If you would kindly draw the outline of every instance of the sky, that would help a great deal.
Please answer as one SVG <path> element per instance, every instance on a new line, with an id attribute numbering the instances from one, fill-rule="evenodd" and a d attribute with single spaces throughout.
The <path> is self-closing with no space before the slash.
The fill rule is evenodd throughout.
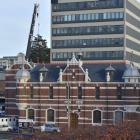
<path id="1" fill-rule="evenodd" d="M 0 9 L 0 58 L 2 58 L 4 56 L 15 56 L 20 52 L 26 53 L 26 52 L 28 37 L 30 29 L 31 21 L 33 12 L 34 4 L 37 0 L 1 0 Z M 39 2 L 40 6 L 39 15 L 40 15 L 36 22 L 37 23 L 35 27 L 35 36 L 38 32 L 38 23 L 40 24 L 39 29 L 39 34 L 43 36 L 43 38 L 47 40 L 48 47 L 50 47 L 50 0 L 38 0 Z"/>
<path id="2" fill-rule="evenodd" d="M 0 9 L 0 58 L 2 58 L 4 56 L 15 56 L 20 52 L 26 53 L 27 44 L 30 28 L 32 17 L 34 5 L 34 3 L 38 1 L 36 0 L 1 0 Z M 39 10 L 39 17 L 36 21 L 35 32 L 35 36 L 38 32 L 38 28 L 39 30 L 39 34 L 43 36 L 43 38 L 47 40 L 48 44 L 49 47 L 50 45 L 50 0 L 39 0 L 40 7 Z M 38 22 L 40 26 L 38 27 Z"/>

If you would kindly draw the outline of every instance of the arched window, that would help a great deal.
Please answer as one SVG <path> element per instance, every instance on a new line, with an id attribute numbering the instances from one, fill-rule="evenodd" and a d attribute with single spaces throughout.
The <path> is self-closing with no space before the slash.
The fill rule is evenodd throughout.
<path id="1" fill-rule="evenodd" d="M 120 123 L 124 122 L 123 121 L 123 111 L 115 111 L 115 124 Z"/>
<path id="2" fill-rule="evenodd" d="M 28 119 L 30 119 L 34 120 L 35 118 L 35 113 L 34 109 L 28 109 Z"/>
<path id="3" fill-rule="evenodd" d="M 47 112 L 47 122 L 54 122 L 54 113 L 55 113 L 53 109 L 48 109 Z"/>
<path id="4" fill-rule="evenodd" d="M 93 123 L 101 123 L 101 111 L 99 110 L 94 110 L 93 113 Z"/>

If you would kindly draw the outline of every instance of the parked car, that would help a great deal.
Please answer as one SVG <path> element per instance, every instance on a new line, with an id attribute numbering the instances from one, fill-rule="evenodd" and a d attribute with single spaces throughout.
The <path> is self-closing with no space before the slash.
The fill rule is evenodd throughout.
<path id="1" fill-rule="evenodd" d="M 50 124 L 45 124 L 42 126 L 41 127 L 41 132 L 61 132 L 60 128 L 56 127 L 55 124 L 52 124 L 48 123 Z"/>
<path id="2" fill-rule="evenodd" d="M 14 129 L 10 126 L 4 125 L 0 125 L 0 131 L 6 132 L 11 131 Z"/>

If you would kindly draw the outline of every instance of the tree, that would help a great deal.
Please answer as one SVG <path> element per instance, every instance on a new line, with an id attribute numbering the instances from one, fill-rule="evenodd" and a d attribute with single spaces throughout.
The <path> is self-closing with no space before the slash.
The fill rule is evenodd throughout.
<path id="1" fill-rule="evenodd" d="M 37 35 L 39 36 L 35 37 L 34 41 L 32 42 L 32 46 L 31 51 L 29 56 L 29 60 L 35 63 L 49 63 L 50 61 L 50 48 L 47 47 L 46 39 L 45 41 L 42 37 L 43 36 Z"/>

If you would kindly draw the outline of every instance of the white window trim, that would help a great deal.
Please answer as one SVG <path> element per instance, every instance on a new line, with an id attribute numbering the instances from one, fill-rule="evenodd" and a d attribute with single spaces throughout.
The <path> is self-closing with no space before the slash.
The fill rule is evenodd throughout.
<path id="1" fill-rule="evenodd" d="M 36 110 L 34 108 L 30 107 L 26 109 L 26 119 L 28 119 L 28 111 L 29 109 L 33 109 L 34 111 L 34 120 L 33 120 L 35 123 L 36 119 Z"/>
<path id="2" fill-rule="evenodd" d="M 115 112 L 120 111 L 123 113 L 123 122 L 124 120 L 124 113 L 126 112 L 122 111 L 124 110 L 118 109 L 114 111 L 113 116 L 113 124 L 116 125 L 115 120 Z"/>
<path id="3" fill-rule="evenodd" d="M 56 121 L 56 110 L 50 107 L 50 108 L 49 107 L 46 111 L 46 115 L 45 119 L 46 123 L 54 123 L 55 125 Z M 54 122 L 48 121 L 47 118 L 47 114 L 48 110 L 51 110 L 49 109 L 53 110 L 54 112 Z"/>
<path id="4" fill-rule="evenodd" d="M 92 125 L 97 126 L 102 126 L 103 114 L 102 110 L 98 109 L 94 109 L 93 111 L 92 109 Z M 93 120 L 94 112 L 95 111 L 97 110 L 101 112 L 101 123 L 95 123 L 93 122 L 94 118 Z"/>

